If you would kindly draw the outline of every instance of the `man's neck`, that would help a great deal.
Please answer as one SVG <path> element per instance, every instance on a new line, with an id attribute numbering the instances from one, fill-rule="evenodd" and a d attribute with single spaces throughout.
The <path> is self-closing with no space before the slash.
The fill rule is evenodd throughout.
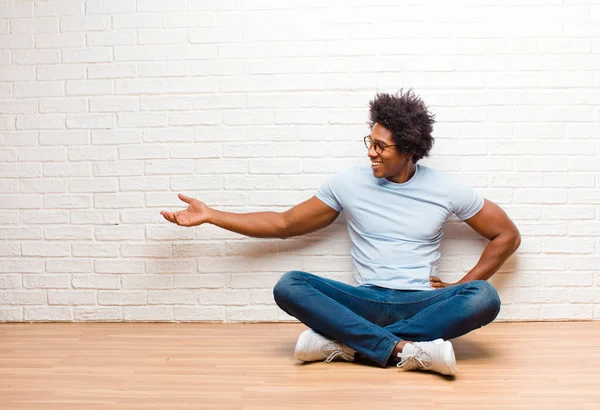
<path id="1" fill-rule="evenodd" d="M 391 182 L 403 184 L 411 179 L 415 173 L 416 169 L 415 163 L 411 160 L 409 160 L 404 168 L 403 167 L 399 173 L 393 177 L 387 179 L 391 181 Z"/>

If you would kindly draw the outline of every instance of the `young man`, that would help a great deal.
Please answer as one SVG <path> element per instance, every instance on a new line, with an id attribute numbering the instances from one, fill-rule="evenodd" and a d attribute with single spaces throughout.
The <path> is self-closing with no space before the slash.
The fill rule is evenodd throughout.
<path id="1" fill-rule="evenodd" d="M 503 210 L 491 201 L 485 200 L 469 187 L 450 176 L 418 164 L 419 159 L 427 156 L 433 144 L 432 127 L 434 120 L 422 100 L 410 92 L 394 94 L 378 94 L 370 104 L 370 134 L 364 138 L 372 166 L 358 166 L 339 173 L 328 180 L 312 198 L 282 213 L 266 212 L 239 214 L 217 211 L 194 199 L 179 194 L 180 199 L 189 204 L 188 209 L 177 212 L 161 212 L 165 219 L 182 226 L 193 226 L 208 223 L 248 236 L 266 238 L 286 238 L 310 233 L 330 225 L 343 209 L 346 214 L 357 287 L 299 271 L 288 271 L 274 287 L 274 298 L 279 307 L 311 328 L 300 335 L 294 352 L 299 360 L 308 361 L 341 359 L 353 362 L 357 353 L 383 366 L 393 362 L 405 369 L 429 370 L 452 376 L 457 370 L 452 344 L 445 339 L 456 338 L 493 321 L 501 308 L 497 291 L 487 281 L 520 245 L 520 233 Z M 453 213 L 484 237 L 490 240 L 476 265 L 457 283 L 447 283 L 438 278 L 437 265 L 444 221 Z"/>

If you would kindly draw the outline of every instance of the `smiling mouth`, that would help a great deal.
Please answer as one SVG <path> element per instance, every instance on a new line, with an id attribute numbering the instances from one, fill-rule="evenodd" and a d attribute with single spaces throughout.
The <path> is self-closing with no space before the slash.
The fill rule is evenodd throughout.
<path id="1" fill-rule="evenodd" d="M 382 161 L 372 161 L 372 168 L 375 168 L 380 166 L 381 164 L 382 166 Z"/>

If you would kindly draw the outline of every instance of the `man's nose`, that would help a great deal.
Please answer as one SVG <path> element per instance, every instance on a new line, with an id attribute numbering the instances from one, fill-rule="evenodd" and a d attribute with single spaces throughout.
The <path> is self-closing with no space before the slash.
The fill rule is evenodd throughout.
<path id="1" fill-rule="evenodd" d="M 373 146 L 372 144 L 368 150 L 368 156 L 371 158 L 377 157 L 378 155 L 374 148 L 374 144 Z"/>

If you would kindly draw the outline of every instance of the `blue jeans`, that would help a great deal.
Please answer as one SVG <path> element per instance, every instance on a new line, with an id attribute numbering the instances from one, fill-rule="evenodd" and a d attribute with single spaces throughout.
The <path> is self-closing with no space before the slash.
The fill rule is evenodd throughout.
<path id="1" fill-rule="evenodd" d="M 500 299 L 494 287 L 485 281 L 474 281 L 430 291 L 397 290 L 367 286 L 354 286 L 300 271 L 290 271 L 283 275 L 274 288 L 274 298 L 280 308 L 314 330 L 330 338 L 341 341 L 362 355 L 385 368 L 397 343 L 402 340 L 415 341 L 427 341 L 439 338 L 448 339 L 455 338 L 494 321 L 500 309 Z"/>

